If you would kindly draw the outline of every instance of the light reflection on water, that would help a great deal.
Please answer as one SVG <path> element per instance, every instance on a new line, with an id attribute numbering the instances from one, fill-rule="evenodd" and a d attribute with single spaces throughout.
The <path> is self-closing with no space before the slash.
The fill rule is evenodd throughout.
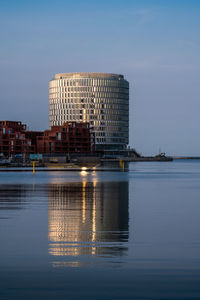
<path id="1" fill-rule="evenodd" d="M 127 253 L 128 247 L 128 224 L 129 220 L 128 211 L 129 192 L 128 181 L 98 181 L 98 174 L 94 171 L 89 173 L 85 170 L 80 172 L 79 181 L 75 181 L 72 175 L 71 182 L 63 182 L 63 174 L 61 178 L 49 177 L 50 183 L 45 183 L 35 182 L 35 177 L 33 184 L 4 184 L 0 186 L 0 219 L 5 219 L 9 218 L 11 224 L 17 220 L 13 217 L 20 217 L 19 214 L 11 214 L 9 210 L 25 209 L 25 212 L 20 216 L 25 219 L 27 213 L 34 216 L 36 211 L 40 211 L 40 219 L 36 216 L 38 224 L 42 223 L 42 215 L 48 206 L 48 254 L 54 258 L 49 260 L 53 266 L 82 267 L 80 266 L 91 265 L 90 257 L 94 257 L 111 258 L 111 263 L 114 257 L 119 257 L 121 263 L 121 257 Z M 34 225 L 28 222 L 27 227 L 31 226 L 29 239 L 31 244 L 31 235 L 34 230 Z M 40 231 L 44 234 L 45 227 L 40 226 Z M 19 233 L 23 239 L 24 227 Z M 49 173 L 43 173 L 48 176 Z M 20 175 L 16 173 L 16 177 Z"/>
<path id="2" fill-rule="evenodd" d="M 122 255 L 127 251 L 128 233 L 128 182 L 99 182 L 95 181 L 91 182 L 87 182 L 83 179 L 82 183 L 71 183 L 63 185 L 52 184 L 49 189 L 49 203 L 48 222 L 49 238 L 50 242 L 49 247 L 49 254 L 57 256 L 69 256 L 92 255 L 105 256 Z"/>

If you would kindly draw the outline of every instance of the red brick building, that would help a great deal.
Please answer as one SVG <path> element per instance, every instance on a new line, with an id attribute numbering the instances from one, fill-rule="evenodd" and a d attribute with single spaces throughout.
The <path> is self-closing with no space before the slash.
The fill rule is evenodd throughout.
<path id="1" fill-rule="evenodd" d="M 0 153 L 3 153 L 6 157 L 10 157 L 17 154 L 20 154 L 27 157 L 31 154 L 52 154 L 79 153 L 88 153 L 94 151 L 94 134 L 90 132 L 89 124 L 87 123 L 66 122 L 61 126 L 55 126 L 50 129 L 43 132 L 35 131 L 26 131 L 26 125 L 20 122 L 10 121 L 0 121 Z"/>
<path id="2" fill-rule="evenodd" d="M 66 122 L 61 126 L 54 126 L 49 130 L 44 131 L 44 135 L 41 137 L 37 137 L 37 149 L 38 153 L 51 153 L 55 154 L 70 153 L 89 153 L 94 151 L 94 134 L 90 132 L 89 123 Z"/>
<path id="3" fill-rule="evenodd" d="M 31 136 L 27 137 L 26 134 L 27 133 L 26 129 L 26 125 L 21 123 L 22 122 L 8 121 L 0 121 L 0 153 L 2 153 L 7 157 L 11 157 L 12 155 L 21 154 L 27 156 L 32 153 L 35 153 L 36 149 L 36 144 L 33 144 L 31 137 Z M 36 132 L 37 135 L 41 134 L 40 132 Z"/>

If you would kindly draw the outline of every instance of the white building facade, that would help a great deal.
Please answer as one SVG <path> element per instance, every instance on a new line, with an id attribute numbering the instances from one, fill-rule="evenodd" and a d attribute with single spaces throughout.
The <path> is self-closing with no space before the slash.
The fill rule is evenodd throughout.
<path id="1" fill-rule="evenodd" d="M 61 73 L 55 75 L 53 79 L 49 82 L 49 122 L 50 126 L 61 125 L 65 122 L 69 121 L 84 122 L 89 122 L 91 128 L 95 134 L 95 139 L 96 149 L 113 150 L 118 149 L 125 150 L 129 142 L 129 85 L 128 81 L 124 79 L 124 76 L 119 74 L 99 73 Z"/>

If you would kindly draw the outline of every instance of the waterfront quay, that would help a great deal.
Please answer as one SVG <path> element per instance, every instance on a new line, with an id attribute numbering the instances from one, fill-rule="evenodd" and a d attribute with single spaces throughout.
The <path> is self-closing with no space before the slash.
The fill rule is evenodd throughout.
<path id="1" fill-rule="evenodd" d="M 60 157 L 47 157 L 50 158 L 46 162 L 38 160 L 27 161 L 25 164 L 23 161 L 16 163 L 5 163 L 7 164 L 2 163 L 0 166 L 0 172 L 25 171 L 25 172 L 46 171 L 86 171 L 84 170 L 91 171 L 95 171 L 93 170 L 100 171 L 128 171 L 130 161 L 131 162 L 164 162 L 174 160 L 170 157 L 161 156 L 149 157 L 113 157 L 108 158 L 96 156 L 86 156 L 82 155 L 72 159 L 72 162 L 63 162 L 63 156 L 61 160 Z"/>

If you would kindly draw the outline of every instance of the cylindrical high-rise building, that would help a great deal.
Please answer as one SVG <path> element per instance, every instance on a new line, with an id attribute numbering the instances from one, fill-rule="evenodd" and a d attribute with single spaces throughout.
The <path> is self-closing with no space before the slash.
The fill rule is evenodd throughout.
<path id="1" fill-rule="evenodd" d="M 61 125 L 65 122 L 69 121 L 84 122 L 89 122 L 95 134 L 95 139 L 96 149 L 104 149 L 115 150 L 126 149 L 126 147 L 129 142 L 129 83 L 124 79 L 123 75 L 104 73 L 59 73 L 61 74 L 56 74 L 49 84 L 49 116 L 50 126 Z"/>

